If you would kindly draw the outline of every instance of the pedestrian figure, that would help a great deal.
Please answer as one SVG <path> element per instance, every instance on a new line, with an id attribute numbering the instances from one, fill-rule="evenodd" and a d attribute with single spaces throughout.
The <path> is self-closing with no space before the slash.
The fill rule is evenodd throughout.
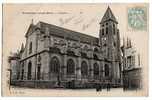
<path id="1" fill-rule="evenodd" d="M 109 84 L 109 89 L 108 89 L 110 92 L 111 85 L 109 82 L 108 86 Z"/>
<path id="2" fill-rule="evenodd" d="M 107 86 L 107 91 L 110 91 L 110 83 L 108 81 Z"/>
<path id="3" fill-rule="evenodd" d="M 99 92 L 99 85 L 98 84 L 94 84 L 96 85 L 95 88 L 96 86 L 96 91 Z"/>
<path id="4" fill-rule="evenodd" d="M 127 87 L 125 83 L 123 86 L 123 90 L 126 91 L 127 89 Z"/>
<path id="5" fill-rule="evenodd" d="M 108 92 L 108 82 L 106 85 L 107 90 Z"/>
<path id="6" fill-rule="evenodd" d="M 100 84 L 100 91 L 102 91 L 102 84 Z"/>

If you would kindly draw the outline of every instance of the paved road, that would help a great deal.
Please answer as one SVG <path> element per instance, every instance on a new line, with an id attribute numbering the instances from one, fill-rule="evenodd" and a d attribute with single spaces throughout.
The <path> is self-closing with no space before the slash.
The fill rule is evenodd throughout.
<path id="1" fill-rule="evenodd" d="M 23 88 L 11 88 L 10 93 L 12 94 L 10 95 L 23 96 L 126 96 L 126 94 L 130 95 L 128 96 L 137 95 L 139 91 L 126 91 L 124 92 L 122 88 L 113 88 L 108 92 L 107 93 L 107 89 L 103 89 L 102 91 L 98 92 L 96 92 L 96 89 L 73 89 L 75 90 L 71 89 L 39 89 Z"/>

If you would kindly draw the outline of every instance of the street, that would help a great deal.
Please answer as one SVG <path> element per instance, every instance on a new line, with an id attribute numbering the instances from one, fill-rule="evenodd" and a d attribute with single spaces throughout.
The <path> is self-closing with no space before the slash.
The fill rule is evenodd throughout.
<path id="1" fill-rule="evenodd" d="M 107 91 L 107 89 L 102 89 L 102 91 L 97 92 L 96 89 L 61 89 L 63 88 L 59 89 L 60 88 L 56 89 L 37 89 L 33 88 L 35 89 L 29 88 L 20 88 L 14 87 L 16 88 L 11 87 L 10 91 L 10 95 L 21 96 L 56 96 L 54 97 L 59 96 L 126 96 L 126 94 L 130 96 L 137 95 L 137 96 L 140 95 L 141 91 L 123 91 L 123 89 L 121 88 L 111 88 L 110 91 Z"/>

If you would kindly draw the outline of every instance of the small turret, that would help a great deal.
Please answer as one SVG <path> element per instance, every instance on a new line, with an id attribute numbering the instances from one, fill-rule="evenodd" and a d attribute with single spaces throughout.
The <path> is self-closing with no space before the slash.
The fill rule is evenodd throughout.
<path id="1" fill-rule="evenodd" d="M 24 50 L 24 46 L 23 42 L 21 46 L 20 52 L 21 54 Z"/>

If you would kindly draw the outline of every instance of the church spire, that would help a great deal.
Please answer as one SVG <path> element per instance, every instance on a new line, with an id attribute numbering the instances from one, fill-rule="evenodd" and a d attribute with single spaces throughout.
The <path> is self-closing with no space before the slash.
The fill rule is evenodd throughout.
<path id="1" fill-rule="evenodd" d="M 116 19 L 109 6 L 108 7 L 100 23 L 100 24 L 105 22 L 106 21 L 111 20 L 117 23 L 118 23 Z"/>
<path id="2" fill-rule="evenodd" d="M 33 25 L 33 19 L 31 19 L 31 25 Z"/>
<path id="3" fill-rule="evenodd" d="M 21 52 L 25 51 L 24 50 L 24 44 L 22 43 L 20 51 Z"/>

